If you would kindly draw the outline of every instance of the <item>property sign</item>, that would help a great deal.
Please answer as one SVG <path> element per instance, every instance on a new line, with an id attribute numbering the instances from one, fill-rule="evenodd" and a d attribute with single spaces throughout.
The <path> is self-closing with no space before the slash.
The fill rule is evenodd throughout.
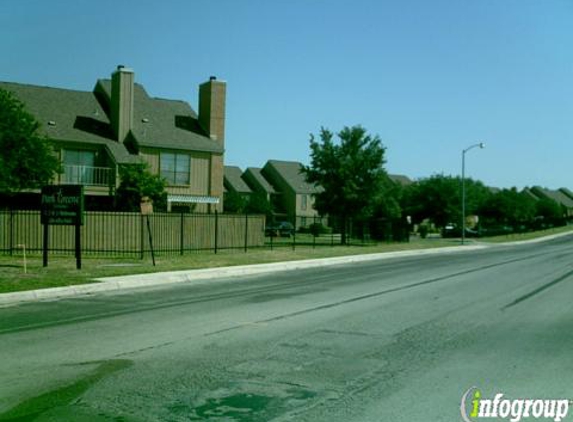
<path id="1" fill-rule="evenodd" d="M 140 207 L 142 216 L 143 215 L 149 215 L 153 213 L 153 201 L 148 197 L 144 196 L 141 200 Z"/>
<path id="2" fill-rule="evenodd" d="M 45 225 L 83 225 L 84 203 L 84 194 L 82 185 L 51 185 L 42 187 L 41 196 L 41 223 Z"/>

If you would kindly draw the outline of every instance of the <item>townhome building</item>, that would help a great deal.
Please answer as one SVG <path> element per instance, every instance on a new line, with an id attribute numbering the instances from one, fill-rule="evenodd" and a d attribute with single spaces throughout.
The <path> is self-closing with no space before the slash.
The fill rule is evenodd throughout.
<path id="1" fill-rule="evenodd" d="M 315 199 L 314 195 L 323 189 L 307 182 L 302 171 L 302 164 L 298 162 L 277 160 L 268 160 L 266 164 L 262 167 L 261 173 L 265 178 L 275 189 L 278 193 L 277 204 L 282 211 L 286 214 L 288 220 L 293 222 L 296 228 L 303 227 L 308 227 L 319 215 L 314 206 Z"/>
<path id="2" fill-rule="evenodd" d="M 241 195 L 244 199 L 248 199 L 253 192 L 246 182 L 243 180 L 242 176 L 243 172 L 239 167 L 235 166 L 224 166 L 224 184 L 225 194 L 231 193 Z"/>
<path id="3" fill-rule="evenodd" d="M 91 92 L 7 82 L 0 82 L 0 88 L 11 92 L 41 124 L 43 134 L 51 140 L 55 152 L 61 161 L 64 171 L 53 180 L 55 184 L 84 184 L 88 207 L 103 209 L 113 206 L 115 190 L 119 185 L 119 166 L 140 163 L 148 163 L 150 170 L 166 179 L 168 210 L 182 212 L 186 210 L 200 212 L 222 211 L 225 138 L 226 83 L 213 77 L 199 86 L 198 114 L 184 101 L 151 97 L 142 85 L 135 82 L 134 70 L 119 65 L 109 79 L 99 79 Z M 36 194 L 29 191 L 28 196 Z"/>

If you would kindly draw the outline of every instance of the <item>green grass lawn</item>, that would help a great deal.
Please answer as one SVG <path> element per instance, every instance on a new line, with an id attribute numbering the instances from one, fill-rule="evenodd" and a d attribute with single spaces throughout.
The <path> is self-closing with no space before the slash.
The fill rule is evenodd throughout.
<path id="1" fill-rule="evenodd" d="M 27 274 L 24 273 L 23 258 L 21 253 L 10 256 L 0 256 L 0 293 L 88 283 L 94 282 L 95 278 L 153 272 L 184 270 L 278 262 L 384 252 L 413 249 L 442 247 L 456 245 L 458 242 L 452 240 L 429 239 L 413 241 L 409 243 L 394 243 L 360 246 L 325 246 L 313 248 L 312 246 L 297 246 L 294 251 L 291 246 L 277 245 L 271 250 L 267 247 L 260 249 L 251 249 L 246 252 L 239 250 L 221 250 L 216 255 L 212 252 L 199 252 L 182 255 L 156 255 L 156 267 L 153 266 L 149 254 L 142 260 L 136 258 L 116 257 L 83 257 L 81 270 L 76 270 L 74 257 L 70 255 L 49 256 L 49 264 L 47 268 L 42 268 L 42 258 L 39 253 L 27 256 Z"/>
<path id="2" fill-rule="evenodd" d="M 525 233 L 521 233 L 504 235 L 492 237 L 487 237 L 481 238 L 478 240 L 490 243 L 499 243 L 519 241 L 530 240 L 550 235 L 564 233 L 573 231 L 573 225 L 566 225 L 568 226 L 559 227 L 540 231 Z"/>
<path id="3" fill-rule="evenodd" d="M 147 256 L 142 260 L 135 258 L 118 257 L 84 256 L 81 270 L 75 269 L 75 258 L 70 255 L 49 256 L 49 267 L 42 268 L 42 258 L 40 254 L 32 254 L 27 257 L 27 273 L 24 273 L 23 257 L 21 251 L 11 256 L 0 256 L 0 293 L 89 283 L 93 283 L 95 278 L 153 272 L 171 271 L 278 262 L 384 252 L 404 250 L 432 248 L 459 245 L 459 239 L 418 239 L 407 243 L 355 244 L 351 246 L 330 246 L 330 239 L 322 238 L 316 243 L 323 246 L 312 247 L 312 236 L 297 236 L 297 242 L 308 241 L 308 246 L 297 245 L 293 251 L 291 238 L 275 238 L 273 250 L 268 247 L 257 249 L 250 249 L 246 252 L 239 250 L 223 250 L 214 255 L 213 251 L 190 253 L 183 255 L 160 255 L 156 257 L 156 267 L 152 266 L 151 257 Z M 573 231 L 573 225 L 538 232 L 477 239 L 479 242 L 496 243 L 530 239 L 569 231 Z M 476 241 L 468 238 L 468 243 Z"/>

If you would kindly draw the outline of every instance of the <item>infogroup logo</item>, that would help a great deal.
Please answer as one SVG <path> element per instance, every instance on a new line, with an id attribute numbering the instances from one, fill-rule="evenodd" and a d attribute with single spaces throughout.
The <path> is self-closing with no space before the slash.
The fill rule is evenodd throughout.
<path id="1" fill-rule="evenodd" d="M 478 420 L 487 418 L 508 419 L 512 422 L 519 422 L 523 419 L 552 419 L 556 422 L 562 421 L 568 414 L 570 403 L 570 399 L 512 399 L 504 398 L 504 393 L 496 393 L 491 400 L 482 397 L 482 392 L 475 386 L 470 388 L 463 394 L 460 407 L 461 415 L 464 422 L 473 422 Z"/>

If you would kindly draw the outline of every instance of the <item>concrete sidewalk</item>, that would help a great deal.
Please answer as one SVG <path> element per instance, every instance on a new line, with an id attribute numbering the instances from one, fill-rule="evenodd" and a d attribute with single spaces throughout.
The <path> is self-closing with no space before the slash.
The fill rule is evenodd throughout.
<path id="1" fill-rule="evenodd" d="M 166 285 L 173 283 L 196 283 L 228 278 L 300 269 L 313 268 L 354 263 L 404 257 L 456 253 L 493 247 L 530 244 L 553 239 L 564 236 L 573 235 L 573 231 L 525 241 L 509 242 L 496 244 L 476 243 L 449 247 L 411 250 L 347 256 L 251 265 L 152 273 L 138 274 L 97 279 L 98 283 L 26 291 L 0 294 L 0 306 L 5 306 L 28 302 L 65 298 L 128 289 Z"/>

